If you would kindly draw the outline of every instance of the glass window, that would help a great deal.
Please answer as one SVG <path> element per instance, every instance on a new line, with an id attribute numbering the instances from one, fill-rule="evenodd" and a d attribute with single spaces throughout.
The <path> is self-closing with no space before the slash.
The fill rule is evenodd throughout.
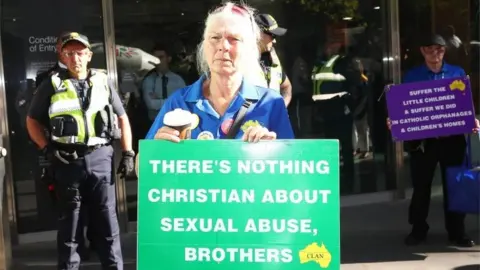
<path id="1" fill-rule="evenodd" d="M 88 36 L 94 47 L 102 47 L 104 39 L 101 6 L 101 2 L 93 0 L 73 0 L 69 1 L 53 0 L 47 4 L 43 1 L 15 0 L 3 0 L 1 9 L 2 27 L 2 44 L 4 65 L 10 139 L 12 153 L 9 154 L 12 160 L 18 227 L 18 232 L 23 233 L 55 229 L 58 218 L 47 185 L 38 180 L 41 174 L 38 164 L 39 153 L 34 144 L 30 141 L 25 127 L 26 107 L 35 87 L 37 76 L 53 67 L 57 61 L 56 48 L 57 36 L 64 31 L 74 31 L 83 33 Z M 94 55 L 90 67 L 105 68 L 105 56 L 99 53 Z"/>
<path id="2" fill-rule="evenodd" d="M 287 28 L 287 32 L 284 36 L 276 37 L 274 46 L 282 66 L 292 85 L 293 98 L 288 108 L 290 116 L 297 138 L 311 138 L 336 139 L 340 141 L 341 149 L 341 194 L 347 194 L 385 190 L 385 148 L 387 136 L 385 126 L 386 114 L 383 103 L 377 101 L 383 90 L 385 77 L 382 71 L 383 67 L 385 29 L 383 20 L 385 11 L 381 1 L 359 1 L 353 0 L 331 1 L 259 1 L 249 1 L 259 12 L 272 15 L 281 27 Z"/>
<path id="3" fill-rule="evenodd" d="M 474 102 L 477 112 L 480 100 L 479 92 L 479 70 L 480 66 L 479 61 L 480 32 L 479 27 L 479 2 L 474 0 L 455 1 L 447 0 L 436 0 L 427 2 L 411 1 L 399 1 L 400 33 L 402 56 L 402 74 L 414 66 L 423 64 L 423 58 L 419 49 L 419 42 L 426 36 L 434 34 L 440 34 L 446 41 L 448 45 L 444 60 L 451 64 L 461 66 L 471 78 L 472 89 Z"/>
<path id="4" fill-rule="evenodd" d="M 375 102 L 382 92 L 385 79 L 382 72 L 384 45 L 383 10 L 379 0 L 363 1 L 351 0 L 337 1 L 333 4 L 326 4 L 321 1 L 252 1 L 247 2 L 261 13 L 271 14 L 280 26 L 288 29 L 286 35 L 276 38 L 275 48 L 282 67 L 293 87 L 293 99 L 288 108 L 297 138 L 327 138 L 340 140 L 342 159 L 341 179 L 342 194 L 379 191 L 385 188 L 385 149 L 386 141 L 385 122 L 386 114 L 383 103 Z M 209 11 L 222 1 L 205 1 L 124 1 L 116 0 L 114 6 L 119 86 L 127 105 L 134 135 L 134 142 L 143 139 L 162 103 L 156 101 L 168 95 L 180 84 L 169 87 L 163 92 L 162 74 L 168 72 L 178 75 L 186 85 L 193 83 L 199 76 L 195 66 L 194 50 L 200 41 L 205 19 Z M 127 181 L 129 220 L 136 220 L 136 181 Z M 322 74 L 312 81 L 312 74 L 319 74 L 325 72 L 334 75 L 330 81 Z M 314 86 L 320 93 L 320 100 L 314 103 L 312 98 Z"/>
<path id="5" fill-rule="evenodd" d="M 134 149 L 138 153 L 138 140 L 143 139 L 152 123 L 162 103 L 157 101 L 169 96 L 174 91 L 186 85 L 191 84 L 199 78 L 195 61 L 195 50 L 200 41 L 206 16 L 210 10 L 221 2 L 217 0 L 201 1 L 178 1 L 174 0 L 164 1 L 145 0 L 139 1 L 127 1 L 115 0 L 114 5 L 116 53 L 118 79 L 119 87 L 127 107 L 127 111 L 132 126 Z M 137 195 L 136 180 L 126 180 L 127 199 L 129 208 L 129 220 L 133 221 L 137 219 L 136 209 Z"/>

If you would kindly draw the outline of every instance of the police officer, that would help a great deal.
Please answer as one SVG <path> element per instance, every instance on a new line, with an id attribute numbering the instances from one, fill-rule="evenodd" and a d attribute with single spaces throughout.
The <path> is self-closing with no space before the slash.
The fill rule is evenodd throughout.
<path id="1" fill-rule="evenodd" d="M 259 80 L 254 82 L 257 85 L 279 91 L 284 99 L 286 107 L 288 106 L 292 97 L 292 86 L 286 74 L 282 68 L 282 66 L 273 46 L 276 41 L 276 37 L 285 35 L 287 29 L 279 27 L 275 19 L 270 14 L 259 14 L 254 18 L 262 32 L 261 35 L 260 48 L 261 54 L 260 59 L 260 63 L 262 70 L 259 74 Z"/>
<path id="2" fill-rule="evenodd" d="M 93 240 L 92 227 L 86 226 L 88 222 L 87 211 L 86 207 L 82 203 L 81 212 L 81 218 L 79 226 L 80 228 L 87 227 L 86 235 L 90 243 L 89 247 L 87 247 L 85 239 L 85 234 L 83 229 L 79 229 L 77 237 L 78 247 L 78 251 L 83 261 L 89 260 L 90 254 L 90 249 L 94 248 Z M 62 46 L 62 37 L 70 32 L 62 32 L 57 38 L 56 49 L 58 60 L 51 68 L 41 73 L 37 74 L 35 81 L 36 87 L 39 87 L 44 80 L 49 80 L 50 76 L 58 72 L 66 71 L 68 69 L 65 63 L 64 57 L 61 52 Z M 48 190 L 51 195 L 52 200 L 54 205 L 55 203 L 56 205 L 57 197 L 53 180 L 53 172 L 51 167 L 47 166 L 42 169 L 42 174 L 41 178 L 44 183 L 48 186 Z M 47 130 L 47 139 L 49 135 Z M 42 156 L 39 158 L 44 159 L 44 157 Z"/>
<path id="3" fill-rule="evenodd" d="M 446 186 L 445 171 L 447 167 L 454 166 L 460 166 L 464 160 L 466 148 L 466 142 L 464 134 L 444 137 L 410 141 L 405 142 L 405 147 L 410 156 L 410 168 L 413 188 L 413 192 L 409 209 L 409 222 L 412 226 L 411 232 L 405 239 L 405 245 L 417 245 L 421 243 L 426 239 L 429 226 L 427 223 L 427 218 L 429 210 L 432 183 L 437 163 L 439 163 L 442 171 L 442 177 L 445 225 L 449 238 L 450 242 L 458 246 L 465 247 L 471 247 L 475 245 L 474 241 L 469 238 L 465 233 L 465 223 L 464 225 L 465 214 L 453 212 L 448 210 L 448 190 Z M 420 51 L 424 58 L 424 64 L 410 70 L 405 75 L 403 79 L 403 83 L 407 83 L 440 79 L 466 76 L 465 71 L 460 67 L 448 64 L 443 60 L 447 45 L 444 39 L 439 35 L 434 35 L 429 37 L 421 44 Z M 390 128 L 391 124 L 387 118 L 387 124 Z M 476 123 L 478 129 L 478 119 Z"/>
<path id="4" fill-rule="evenodd" d="M 112 140 L 121 138 L 123 157 L 117 172 L 124 176 L 132 174 L 134 169 L 133 164 L 134 154 L 132 150 L 130 125 L 117 92 L 107 82 L 107 76 L 105 71 L 86 68 L 92 57 L 89 40 L 86 36 L 73 32 L 62 37 L 61 52 L 65 60 L 68 70 L 57 72 L 39 86 L 31 104 L 27 119 L 27 127 L 29 135 L 50 161 L 53 169 L 60 213 L 57 241 L 58 255 L 58 269 L 79 269 L 80 258 L 77 252 L 77 235 L 79 228 L 79 215 L 81 204 L 85 203 L 88 207 L 89 219 L 95 222 L 95 244 L 103 269 L 123 269 L 123 261 L 120 243 L 119 229 L 116 212 L 115 186 L 112 177 L 112 163 L 113 153 Z M 45 136 L 43 128 L 48 128 L 51 135 L 49 141 Z"/>
<path id="5" fill-rule="evenodd" d="M 321 59 L 327 61 L 318 61 L 314 67 L 312 73 L 313 84 L 314 116 L 314 127 L 322 127 L 316 130 L 316 134 L 322 134 L 324 138 L 331 139 L 338 139 L 341 147 L 340 150 L 342 164 L 341 171 L 340 189 L 342 194 L 352 193 L 354 190 L 355 166 L 353 154 L 354 150 L 352 137 L 354 120 L 354 113 L 356 109 L 354 101 L 360 94 L 362 87 L 362 78 L 358 63 L 354 54 L 344 46 L 337 44 L 327 44 Z M 324 122 L 321 125 L 320 119 Z"/>

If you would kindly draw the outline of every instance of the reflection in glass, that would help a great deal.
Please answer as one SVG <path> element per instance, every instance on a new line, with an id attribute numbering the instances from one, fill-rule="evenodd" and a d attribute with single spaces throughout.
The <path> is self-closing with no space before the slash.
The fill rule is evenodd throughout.
<path id="1" fill-rule="evenodd" d="M 56 42 L 59 35 L 64 32 L 75 31 L 87 35 L 92 42 L 103 40 L 101 2 L 73 0 L 69 1 L 53 0 L 46 6 L 44 1 L 16 0 L 4 0 L 0 9 L 2 22 L 1 36 L 8 114 L 11 148 L 15 150 L 9 154 L 12 160 L 18 227 L 18 233 L 25 233 L 56 229 L 58 217 L 47 185 L 40 181 L 41 172 L 38 149 L 29 138 L 25 126 L 25 120 L 28 109 L 26 105 L 33 94 L 35 88 L 37 75 L 52 68 L 57 62 Z M 105 57 L 94 54 L 90 67 L 105 68 Z M 75 11 L 77 12 L 65 12 L 65 10 Z M 45 14 L 56 14 L 51 16 Z"/>
<path id="2" fill-rule="evenodd" d="M 384 11 L 379 0 L 293 1 L 280 0 L 272 1 L 252 0 L 247 3 L 257 9 L 258 13 L 272 14 L 279 26 L 289 29 L 285 36 L 275 37 L 274 47 L 282 66 L 293 87 L 293 98 L 288 107 L 291 121 L 297 138 L 328 138 L 340 140 L 342 157 L 341 178 L 342 194 L 379 191 L 385 188 L 385 148 L 387 136 L 384 120 L 386 116 L 384 105 L 376 101 L 383 90 L 384 80 L 382 69 L 384 27 L 381 19 Z M 154 48 L 160 45 L 167 45 L 171 57 L 170 70 L 181 77 L 187 85 L 198 79 L 195 58 L 195 50 L 200 40 L 202 26 L 207 13 L 217 5 L 219 1 L 140 1 L 136 2 L 118 1 L 114 2 L 116 42 L 122 46 L 135 48 L 154 56 Z M 120 89 L 130 88 L 139 95 L 130 95 L 127 106 L 134 131 L 134 142 L 145 137 L 151 119 L 142 93 L 150 93 L 142 88 L 146 78 L 154 72 L 155 68 L 148 72 L 136 72 L 120 65 L 121 59 L 117 56 Z M 136 220 L 136 181 L 128 182 L 129 220 Z"/>

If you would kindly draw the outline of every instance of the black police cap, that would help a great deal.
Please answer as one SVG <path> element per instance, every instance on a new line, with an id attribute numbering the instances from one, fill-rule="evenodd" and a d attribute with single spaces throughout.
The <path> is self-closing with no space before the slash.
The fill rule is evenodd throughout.
<path id="1" fill-rule="evenodd" d="M 81 43 L 90 49 L 91 47 L 88 37 L 85 36 L 76 32 L 71 32 L 62 36 L 61 39 L 62 44 L 61 46 L 62 48 L 68 43 L 72 41 L 76 41 Z"/>
<path id="2" fill-rule="evenodd" d="M 259 14 L 255 16 L 255 20 L 258 25 L 263 32 L 275 35 L 276 36 L 284 36 L 287 31 L 287 29 L 279 27 L 277 22 L 276 21 L 271 15 L 267 14 Z"/>

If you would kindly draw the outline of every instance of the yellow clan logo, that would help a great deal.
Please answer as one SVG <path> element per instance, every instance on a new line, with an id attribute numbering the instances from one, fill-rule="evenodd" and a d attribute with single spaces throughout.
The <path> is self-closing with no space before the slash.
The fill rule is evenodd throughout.
<path id="1" fill-rule="evenodd" d="M 70 34 L 70 38 L 75 38 L 79 37 L 79 33 L 75 32 L 73 32 Z"/>
<path id="2" fill-rule="evenodd" d="M 452 82 L 449 86 L 452 91 L 456 90 L 463 91 L 464 91 L 466 87 L 465 83 L 460 80 L 456 80 Z"/>
<path id="3" fill-rule="evenodd" d="M 326 269 L 324 268 L 328 268 L 332 259 L 331 253 L 327 250 L 326 246 L 322 243 L 320 247 L 315 241 L 314 243 L 310 244 L 304 248 L 305 249 L 299 251 L 299 255 L 300 263 L 303 264 L 307 263 L 312 262 L 319 264 L 321 268 Z"/>
<path id="4" fill-rule="evenodd" d="M 252 127 L 263 126 L 256 120 L 250 120 L 246 121 L 241 127 L 241 129 L 244 133 L 248 128 Z"/>

